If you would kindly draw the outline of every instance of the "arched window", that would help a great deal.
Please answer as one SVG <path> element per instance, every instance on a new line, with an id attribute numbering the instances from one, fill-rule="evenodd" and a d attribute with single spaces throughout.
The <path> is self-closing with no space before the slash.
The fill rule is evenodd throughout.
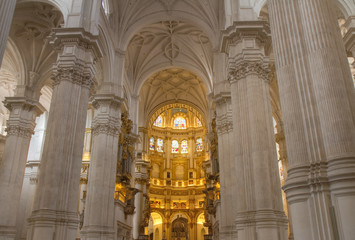
<path id="1" fill-rule="evenodd" d="M 188 141 L 187 140 L 183 140 L 181 143 L 181 153 L 188 153 Z"/>
<path id="2" fill-rule="evenodd" d="M 196 141 L 196 151 L 200 152 L 201 151 L 203 150 L 203 145 L 202 138 L 198 138 Z"/>
<path id="3" fill-rule="evenodd" d="M 171 149 L 172 153 L 178 153 L 179 151 L 179 144 L 177 140 L 173 140 L 172 143 L 172 151 Z"/>
<path id="4" fill-rule="evenodd" d="M 177 129 L 186 129 L 186 122 L 185 118 L 181 117 L 178 117 L 174 119 L 174 128 Z"/>
<path id="5" fill-rule="evenodd" d="M 150 139 L 149 148 L 150 150 L 154 151 L 155 149 L 155 140 L 152 136 Z"/>
<path id="6" fill-rule="evenodd" d="M 159 115 L 155 121 L 153 125 L 159 127 L 163 127 L 163 119 L 161 115 Z"/>
<path id="7" fill-rule="evenodd" d="M 163 139 L 158 138 L 157 141 L 157 146 L 156 150 L 159 152 L 163 152 Z"/>

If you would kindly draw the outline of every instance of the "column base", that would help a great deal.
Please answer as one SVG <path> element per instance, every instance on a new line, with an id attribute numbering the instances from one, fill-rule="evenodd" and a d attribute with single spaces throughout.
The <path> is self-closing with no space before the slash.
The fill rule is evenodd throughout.
<path id="1" fill-rule="evenodd" d="M 242 212 L 237 213 L 236 221 L 236 225 L 238 237 L 238 240 L 275 240 L 273 239 L 288 240 L 288 221 L 283 211 L 280 211 L 265 209 L 261 210 Z"/>
<path id="2" fill-rule="evenodd" d="M 0 240 L 15 240 L 16 234 L 16 227 L 4 226 L 0 226 Z"/>
<path id="3" fill-rule="evenodd" d="M 33 211 L 31 216 L 28 220 L 28 225 L 27 240 L 38 240 L 49 239 L 53 240 L 72 239 L 76 239 L 76 234 L 79 222 L 78 214 L 76 212 L 72 212 L 58 211 L 46 209 L 39 210 Z"/>
<path id="4" fill-rule="evenodd" d="M 113 228 L 106 227 L 100 226 L 89 226 L 85 228 L 81 231 L 81 240 L 114 240 L 115 238 L 114 239 L 115 232 Z"/>

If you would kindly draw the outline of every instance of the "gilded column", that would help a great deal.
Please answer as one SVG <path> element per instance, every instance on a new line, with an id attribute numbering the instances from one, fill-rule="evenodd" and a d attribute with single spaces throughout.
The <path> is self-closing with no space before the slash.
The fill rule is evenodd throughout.
<path id="1" fill-rule="evenodd" d="M 236 181 L 235 155 L 233 150 L 234 138 L 232 116 L 231 95 L 227 92 L 217 94 L 214 98 L 216 105 L 216 120 L 218 139 L 218 151 L 219 171 L 221 197 L 220 213 L 219 232 L 219 240 L 225 240 L 236 239 L 236 230 L 234 221 L 235 221 L 236 212 L 235 203 L 237 202 L 236 191 L 234 190 L 230 190 L 230 186 L 234 185 Z"/>
<path id="2" fill-rule="evenodd" d="M 289 165 L 288 176 L 284 187 L 292 216 L 293 231 L 295 240 L 306 239 L 314 240 L 323 239 L 334 239 L 351 240 L 355 235 L 355 212 L 353 211 L 355 202 L 355 131 L 354 91 L 353 83 L 337 23 L 334 1 L 330 0 L 308 0 L 292 1 L 270 0 L 269 7 L 273 38 L 273 47 L 276 58 L 276 64 Z"/>
<path id="3" fill-rule="evenodd" d="M 27 239 L 34 240 L 50 239 L 54 240 L 75 239 L 79 221 L 78 214 L 78 196 L 86 117 L 87 113 L 90 90 L 93 84 L 93 78 L 95 73 L 94 62 L 101 54 L 96 38 L 82 29 L 55 29 L 50 42 L 59 52 L 57 62 L 54 67 L 54 73 L 53 77 L 55 81 L 51 103 L 47 128 L 47 133 L 41 163 L 41 167 L 32 215 L 29 219 L 29 227 Z"/>
<path id="4" fill-rule="evenodd" d="M 227 52 L 229 53 L 229 80 L 231 84 L 231 91 L 233 119 L 233 129 L 235 136 L 235 143 L 236 179 L 235 189 L 237 193 L 236 210 L 236 226 L 239 240 L 254 239 L 262 240 L 287 239 L 287 220 L 283 210 L 279 176 L 278 172 L 276 148 L 273 128 L 268 76 L 269 70 L 264 48 L 269 36 L 269 27 L 264 21 L 256 21 L 246 23 L 235 23 L 234 28 L 229 29 L 226 41 Z"/>
<path id="5" fill-rule="evenodd" d="M 0 37 L 0 67 L 2 66 L 1 65 L 6 46 L 7 41 L 12 21 L 13 16 L 15 9 L 16 4 L 17 0 L 8 0 L 4 1 L 0 1 L 0 31 L 1 32 Z"/>
<path id="6" fill-rule="evenodd" d="M 0 163 L 0 219 L 0 240 L 10 240 L 15 239 L 16 231 L 16 217 L 20 202 L 21 192 L 24 178 L 26 163 L 31 137 L 34 132 L 36 116 L 42 113 L 44 109 L 37 101 L 24 97 L 10 97 L 5 100 L 5 105 L 10 111 L 10 116 L 7 122 L 7 135 L 2 160 Z"/>
<path id="7" fill-rule="evenodd" d="M 103 240 L 114 239 L 114 197 L 117 161 L 118 147 L 118 139 L 120 128 L 120 123 L 121 111 L 120 107 L 121 103 L 120 99 L 112 95 L 99 95 L 94 95 L 92 103 L 95 109 L 92 127 L 93 138 L 92 141 L 92 148 L 90 166 L 90 171 L 88 179 L 88 183 L 87 198 L 85 206 L 84 225 L 82 231 L 82 239 L 99 239 Z"/>

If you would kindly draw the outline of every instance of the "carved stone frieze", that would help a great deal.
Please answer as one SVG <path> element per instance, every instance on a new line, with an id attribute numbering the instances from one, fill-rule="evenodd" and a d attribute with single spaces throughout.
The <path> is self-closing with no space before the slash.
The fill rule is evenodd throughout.
<path id="1" fill-rule="evenodd" d="M 218 135 L 227 133 L 233 131 L 233 122 L 231 118 L 225 117 L 218 117 L 217 120 L 217 131 Z"/>
<path id="2" fill-rule="evenodd" d="M 93 136 L 95 136 L 99 134 L 104 134 L 108 135 L 117 136 L 119 132 L 119 123 L 115 122 L 110 122 L 105 124 L 103 123 L 96 123 L 92 125 L 92 132 Z"/>
<path id="3" fill-rule="evenodd" d="M 20 137 L 29 138 L 34 134 L 34 126 L 32 127 L 25 127 L 17 125 L 9 125 L 8 123 L 8 125 L 5 131 L 6 131 L 8 136 L 12 135 Z"/>
<path id="4" fill-rule="evenodd" d="M 264 62 L 258 61 L 242 61 L 241 63 L 237 64 L 237 66 L 229 71 L 229 75 L 228 78 L 231 84 L 232 84 L 240 80 L 245 78 L 250 75 L 256 75 L 260 78 L 268 82 L 269 80 L 269 76 L 270 70 L 268 66 Z"/>
<path id="5" fill-rule="evenodd" d="M 81 86 L 89 88 L 93 85 L 94 81 L 93 79 L 94 75 L 89 71 L 86 71 L 85 65 L 84 64 L 80 64 L 76 64 L 68 67 L 54 66 L 52 77 L 54 81 L 54 85 L 58 84 L 62 81 L 68 81 Z"/>
<path id="6" fill-rule="evenodd" d="M 35 117 L 42 113 L 44 109 L 37 101 L 25 98 L 19 97 L 8 97 L 4 102 L 5 107 L 11 111 L 9 119 L 7 122 L 7 127 L 6 129 L 7 135 L 12 135 L 26 138 L 30 138 L 34 134 L 35 122 Z"/>

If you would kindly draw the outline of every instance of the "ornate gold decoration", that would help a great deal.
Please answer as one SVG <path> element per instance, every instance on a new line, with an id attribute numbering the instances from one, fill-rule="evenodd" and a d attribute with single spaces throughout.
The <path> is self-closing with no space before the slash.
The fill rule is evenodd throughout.
<path id="1" fill-rule="evenodd" d="M 135 203 L 134 205 L 135 199 L 135 195 L 139 190 L 135 188 L 128 187 L 127 189 L 126 187 L 126 197 L 125 201 L 126 205 L 124 209 L 125 217 L 127 217 L 127 215 L 132 215 L 134 213 L 135 207 Z"/>
<path id="2" fill-rule="evenodd" d="M 127 185 L 130 181 L 131 177 L 131 166 L 135 158 L 134 153 L 135 155 L 135 150 L 134 145 L 136 141 L 136 137 L 131 133 L 133 124 L 132 120 L 128 119 L 128 113 L 126 112 L 121 115 L 122 128 L 121 126 L 121 132 L 119 136 L 119 143 L 118 141 L 119 146 L 117 166 L 116 175 L 116 182 L 125 182 Z"/>
<path id="3" fill-rule="evenodd" d="M 140 234 L 144 234 L 144 230 L 149 224 L 149 220 L 151 212 L 150 204 L 150 200 L 148 195 L 147 194 L 143 194 L 143 196 L 145 199 L 143 214 L 143 218 L 141 222 L 140 223 L 139 228 L 139 232 Z"/>
<path id="4" fill-rule="evenodd" d="M 88 180 L 87 178 L 80 178 L 80 184 L 87 184 Z"/>

